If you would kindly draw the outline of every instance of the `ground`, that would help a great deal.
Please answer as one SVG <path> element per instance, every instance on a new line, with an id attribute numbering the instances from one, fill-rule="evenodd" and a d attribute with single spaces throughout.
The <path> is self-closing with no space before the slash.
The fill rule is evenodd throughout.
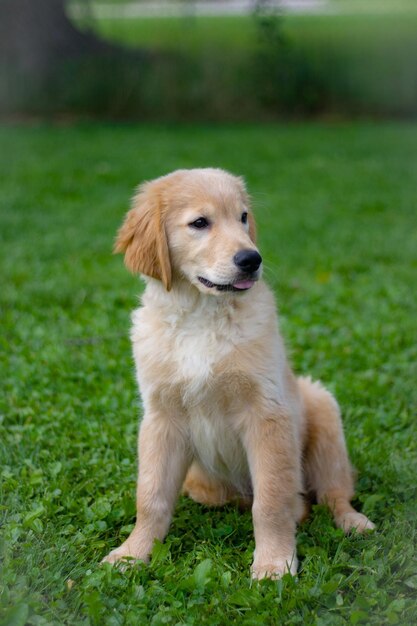
<path id="1" fill-rule="evenodd" d="M 0 213 L 1 313 L 0 362 L 3 393 L 0 398 L 1 531 L 0 622 L 5 625 L 226 624 L 417 624 L 416 497 L 416 347 L 417 323 L 415 295 L 417 236 L 416 226 L 417 124 L 348 123 L 331 125 L 181 126 L 100 125 L 11 127 L 0 128 L 1 209 Z M 136 184 L 179 167 L 218 165 L 246 177 L 257 217 L 261 251 L 266 261 L 266 278 L 276 293 L 282 327 L 295 369 L 321 379 L 335 392 L 341 404 L 350 454 L 358 472 L 356 505 L 377 524 L 375 534 L 345 538 L 320 506 L 298 530 L 299 576 L 276 582 L 251 583 L 249 575 L 253 546 L 251 515 L 234 509 L 210 510 L 181 498 L 166 543 L 155 547 L 150 567 L 137 566 L 125 572 L 99 565 L 100 559 L 128 533 L 134 520 L 138 402 L 128 335 L 130 314 L 141 286 L 123 267 L 122 259 L 111 255 L 112 242 Z"/>

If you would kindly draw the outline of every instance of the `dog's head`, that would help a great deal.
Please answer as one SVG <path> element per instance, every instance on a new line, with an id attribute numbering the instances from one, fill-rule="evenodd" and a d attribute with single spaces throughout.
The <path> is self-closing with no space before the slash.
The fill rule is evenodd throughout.
<path id="1" fill-rule="evenodd" d="M 125 253 L 125 263 L 129 270 L 160 280 L 168 291 L 177 280 L 187 280 L 203 293 L 220 294 L 224 292 L 237 292 L 249 290 L 260 276 L 262 259 L 255 245 L 255 225 L 243 179 L 219 169 L 202 169 L 180 170 L 141 185 L 133 201 L 133 205 L 118 233 L 114 250 Z"/>

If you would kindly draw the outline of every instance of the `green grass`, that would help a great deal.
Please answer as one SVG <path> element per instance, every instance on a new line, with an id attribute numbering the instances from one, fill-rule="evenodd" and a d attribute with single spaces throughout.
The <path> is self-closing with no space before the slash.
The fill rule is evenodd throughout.
<path id="1" fill-rule="evenodd" d="M 250 16 L 211 16 L 142 18 L 120 19 L 96 19 L 93 23 L 96 30 L 107 38 L 134 46 L 145 46 L 155 50 L 166 49 L 188 51 L 195 53 L 202 49 L 216 50 L 220 48 L 229 52 L 234 49 L 242 51 L 252 48 L 257 45 L 257 27 L 255 17 Z M 289 14 L 283 16 L 284 31 L 297 45 L 313 47 L 334 44 L 339 49 L 347 48 L 347 54 L 354 54 L 357 45 L 369 47 L 371 51 L 376 45 L 380 52 L 383 44 L 395 53 L 395 46 L 401 46 L 396 55 L 400 54 L 405 44 L 415 45 L 414 39 L 417 27 L 417 7 L 406 12 L 396 11 L 385 13 L 367 13 L 305 15 Z"/>
<path id="2" fill-rule="evenodd" d="M 417 624 L 416 500 L 417 438 L 415 415 L 417 322 L 415 295 L 417 236 L 416 221 L 417 125 L 349 124 L 343 125 L 145 127 L 137 125 L 11 128 L 0 128 L 1 207 L 0 211 L 1 313 L 0 360 L 2 388 L 0 399 L 1 536 L 0 623 L 8 626 L 160 624 L 330 624 Z M 111 256 L 113 238 L 135 184 L 179 167 L 219 165 L 246 176 L 258 216 L 261 249 L 266 260 L 266 277 L 276 293 L 282 326 L 296 370 L 322 379 L 335 391 L 342 406 L 350 455 L 359 473 L 355 504 L 377 523 L 376 534 L 346 538 L 334 526 L 327 511 L 318 507 L 298 531 L 299 578 L 252 584 L 248 576 L 253 546 L 251 514 L 238 514 L 233 507 L 213 511 L 181 498 L 167 541 L 154 549 L 151 565 L 123 572 L 98 565 L 101 558 L 127 535 L 133 522 L 136 472 L 137 395 L 128 336 L 130 312 L 136 304 L 140 284 L 124 270 L 122 259 Z"/>

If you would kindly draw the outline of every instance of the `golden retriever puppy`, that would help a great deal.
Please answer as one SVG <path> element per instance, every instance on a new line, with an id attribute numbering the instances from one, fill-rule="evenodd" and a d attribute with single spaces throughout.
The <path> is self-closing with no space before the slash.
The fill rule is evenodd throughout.
<path id="1" fill-rule="evenodd" d="M 163 540 L 169 528 L 172 513 L 181 488 L 195 500 L 208 505 L 220 505 L 231 500 L 252 505 L 255 543 L 252 577 L 281 577 L 286 571 L 296 574 L 295 526 L 304 514 L 303 492 L 311 492 L 330 507 L 337 525 L 347 532 L 355 528 L 358 532 L 373 528 L 373 523 L 349 505 L 353 495 L 352 473 L 347 454 L 339 409 L 335 399 L 319 382 L 293 376 L 279 331 L 273 294 L 261 279 L 262 259 L 256 245 L 255 223 L 243 180 L 220 169 L 183 169 L 141 185 L 117 237 L 115 251 L 124 253 L 127 269 L 145 276 L 146 285 L 141 307 L 133 313 L 132 341 L 137 377 L 144 408 L 138 443 L 137 523 L 127 540 L 103 559 L 112 563 L 127 557 L 147 561 L 155 539 Z"/>

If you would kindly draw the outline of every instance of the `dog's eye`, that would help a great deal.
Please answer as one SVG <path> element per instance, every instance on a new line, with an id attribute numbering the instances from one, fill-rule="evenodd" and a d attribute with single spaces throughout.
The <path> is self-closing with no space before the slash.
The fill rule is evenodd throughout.
<path id="1" fill-rule="evenodd" d="M 246 224 L 248 219 L 248 214 L 247 212 L 243 212 L 241 216 L 241 222 L 244 224 Z"/>
<path id="2" fill-rule="evenodd" d="M 207 219 L 203 217 L 201 217 L 199 218 L 193 222 L 192 222 L 188 225 L 192 228 L 199 229 L 203 229 L 208 227 L 209 225 L 209 223 Z"/>

